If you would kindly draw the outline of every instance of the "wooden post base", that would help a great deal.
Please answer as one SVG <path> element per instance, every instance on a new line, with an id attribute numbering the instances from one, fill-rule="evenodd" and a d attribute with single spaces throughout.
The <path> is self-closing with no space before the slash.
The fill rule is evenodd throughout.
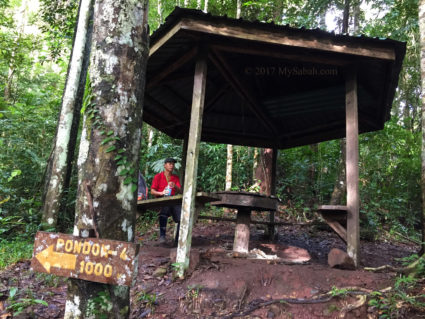
<path id="1" fill-rule="evenodd" d="M 242 208 L 238 210 L 237 217 L 234 242 L 233 251 L 239 253 L 248 253 L 249 249 L 249 243 L 250 233 L 249 224 L 250 226 L 251 210 L 249 209 L 244 209 Z"/>

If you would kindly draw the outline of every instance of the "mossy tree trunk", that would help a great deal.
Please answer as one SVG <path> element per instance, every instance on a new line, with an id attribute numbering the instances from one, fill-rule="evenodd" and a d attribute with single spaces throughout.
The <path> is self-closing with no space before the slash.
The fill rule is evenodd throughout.
<path id="1" fill-rule="evenodd" d="M 420 41 L 420 56 L 421 78 L 421 85 L 422 89 L 421 96 L 421 105 L 422 117 L 421 121 L 422 129 L 422 136 L 421 159 L 422 167 L 421 172 L 422 212 L 421 216 L 422 224 L 422 237 L 421 254 L 425 253 L 425 0 L 420 0 L 418 5 L 419 7 L 419 19 Z"/>
<path id="2" fill-rule="evenodd" d="M 135 228 L 137 178 L 142 124 L 142 106 L 145 83 L 146 64 L 149 50 L 148 43 L 148 0 L 96 0 L 94 8 L 92 51 L 89 71 L 91 84 L 91 106 L 85 110 L 78 160 L 79 187 L 77 196 L 74 235 L 85 237 L 93 236 L 124 241 L 133 241 Z M 78 280 L 70 280 L 68 286 L 68 295 L 66 303 L 65 318 L 69 319 L 84 318 L 99 318 L 103 316 L 118 318 L 128 318 L 130 312 L 129 287 L 113 286 Z"/>
<path id="3" fill-rule="evenodd" d="M 80 0 L 78 19 L 74 38 L 73 45 L 63 97 L 53 149 L 49 161 L 45 177 L 45 188 L 43 196 L 42 223 L 42 227 L 46 230 L 56 227 L 59 213 L 64 192 L 68 186 L 71 174 L 72 163 L 79 124 L 79 116 L 84 88 L 89 57 L 91 32 L 89 20 L 91 16 L 93 0 Z"/>

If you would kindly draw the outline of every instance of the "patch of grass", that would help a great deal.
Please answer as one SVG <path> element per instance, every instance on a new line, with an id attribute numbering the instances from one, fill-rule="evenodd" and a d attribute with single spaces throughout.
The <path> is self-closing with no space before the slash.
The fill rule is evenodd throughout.
<path id="1" fill-rule="evenodd" d="M 33 247 L 33 240 L 25 238 L 15 238 L 15 240 L 0 240 L 0 269 L 3 269 L 9 265 L 25 259 L 30 259 L 32 255 Z"/>

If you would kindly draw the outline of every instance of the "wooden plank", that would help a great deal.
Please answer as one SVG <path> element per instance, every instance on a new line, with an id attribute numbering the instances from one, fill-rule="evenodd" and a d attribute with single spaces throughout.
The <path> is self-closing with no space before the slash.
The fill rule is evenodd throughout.
<path id="1" fill-rule="evenodd" d="M 252 220 L 251 218 L 250 224 L 254 224 L 267 225 L 267 226 L 272 225 L 276 226 L 289 225 L 298 225 L 302 226 L 302 225 L 289 222 L 275 222 L 271 223 L 268 221 Z M 220 217 L 214 216 L 200 215 L 199 214 L 198 219 L 212 220 L 219 221 L 232 222 L 236 223 L 237 219 L 233 218 Z M 307 226 L 307 224 L 304 225 Z"/>
<path id="2" fill-rule="evenodd" d="M 172 37 L 181 29 L 182 23 L 183 22 L 178 22 L 175 26 L 162 37 L 151 46 L 149 53 L 149 57 L 150 57 L 160 48 Z"/>
<path id="3" fill-rule="evenodd" d="M 169 109 L 164 105 L 158 101 L 148 93 L 145 93 L 145 97 L 144 98 L 146 102 L 155 106 L 156 107 L 161 110 L 161 112 L 165 114 L 175 120 L 176 119 L 177 119 L 181 122 L 185 122 L 185 119 L 182 114 L 178 113 L 179 112 L 174 112 Z M 173 121 L 173 125 L 175 122 L 176 121 Z"/>
<path id="4" fill-rule="evenodd" d="M 188 136 L 187 134 L 183 140 L 182 154 L 181 169 L 181 185 L 184 186 L 185 176 L 185 172 L 186 166 L 185 168 L 187 155 L 188 145 Z"/>
<path id="5" fill-rule="evenodd" d="M 179 193 L 178 195 L 163 197 L 138 201 L 137 204 L 138 209 L 149 209 L 156 208 L 173 205 L 177 205 L 182 203 L 183 195 Z M 213 201 L 218 201 L 219 197 L 209 193 L 203 192 L 196 192 L 196 203 L 201 205 Z"/>
<path id="6" fill-rule="evenodd" d="M 358 163 L 359 159 L 358 148 L 358 114 L 357 91 L 357 76 L 355 70 L 348 70 L 346 77 L 346 172 L 347 194 L 347 253 L 353 260 L 356 267 L 359 266 L 360 235 L 359 226 L 359 174 Z"/>
<path id="7" fill-rule="evenodd" d="M 327 215 L 322 215 L 327 224 L 334 230 L 343 241 L 347 243 L 347 230 L 337 221 L 333 219 L 326 216 Z"/>
<path id="8" fill-rule="evenodd" d="M 335 211 L 343 213 L 346 213 L 348 209 L 347 206 L 341 205 L 321 205 L 318 207 L 318 211 Z"/>
<path id="9" fill-rule="evenodd" d="M 130 286 L 133 278 L 133 272 L 137 263 L 139 245 L 134 243 L 104 239 L 94 238 L 85 238 L 64 234 L 43 232 L 39 231 L 36 235 L 34 245 L 33 257 L 31 261 L 31 266 L 34 271 L 72 278 L 76 278 L 96 282 L 108 284 Z"/>
<path id="10" fill-rule="evenodd" d="M 353 62 L 342 58 L 332 57 L 332 59 L 326 56 L 322 57 L 317 55 L 309 54 L 294 54 L 282 52 L 285 50 L 271 50 L 264 50 L 264 48 L 256 48 L 252 46 L 240 46 L 240 47 L 230 44 L 228 45 L 221 43 L 210 45 L 213 49 L 222 51 L 242 54 L 247 55 L 263 56 L 270 57 L 287 60 L 304 62 L 311 63 L 318 63 L 323 65 L 334 66 L 344 66 Z"/>
<path id="11" fill-rule="evenodd" d="M 220 200 L 216 202 L 212 202 L 211 205 L 221 207 L 236 208 L 234 209 L 245 208 L 243 207 L 249 208 L 253 210 L 264 211 L 277 210 L 278 198 L 273 198 L 258 196 L 254 194 L 248 194 L 233 192 L 218 192 L 213 194 L 219 195 Z"/>
<path id="12" fill-rule="evenodd" d="M 149 90 L 156 86 L 166 77 L 173 72 L 178 69 L 192 59 L 197 53 L 197 47 L 192 48 L 192 49 L 185 53 L 173 63 L 171 65 L 167 65 L 165 69 L 164 68 L 161 72 L 154 74 L 156 75 L 152 78 L 147 80 L 147 90 Z"/>
<path id="13" fill-rule="evenodd" d="M 312 35 L 302 36 L 301 32 L 288 32 L 281 30 L 275 32 L 253 27 L 241 27 L 233 26 L 220 22 L 194 20 L 190 19 L 181 19 L 181 28 L 185 30 L 189 30 L 245 40 L 257 41 L 263 43 L 269 43 L 273 44 L 319 50 L 329 52 L 354 55 L 393 61 L 395 60 L 395 53 L 393 48 L 389 48 L 378 45 L 372 43 L 352 44 L 349 38 L 342 41 L 334 37 L 331 39 L 320 38 Z"/>
<path id="14" fill-rule="evenodd" d="M 177 250 L 176 263 L 181 266 L 178 267 L 177 274 L 180 278 L 184 277 L 184 272 L 189 266 L 190 252 L 192 235 L 193 219 L 195 211 L 195 200 L 197 181 L 197 174 L 199 149 L 202 127 L 202 122 L 205 97 L 207 74 L 207 65 L 206 56 L 203 54 L 198 56 L 195 69 L 190 126 L 188 138 L 188 147 L 186 163 L 185 180 L 182 207 L 182 213 L 180 227 L 180 232 Z"/>
<path id="15" fill-rule="evenodd" d="M 244 253 L 242 254 L 248 253 L 249 249 L 249 243 L 250 233 L 249 224 L 250 226 L 251 211 L 250 209 L 240 208 L 238 211 L 237 216 L 235 234 L 234 240 L 233 251 L 239 253 Z"/>
<path id="16" fill-rule="evenodd" d="M 278 136 L 278 131 L 275 126 L 264 113 L 261 107 L 256 99 L 249 90 L 247 90 L 240 80 L 237 77 L 230 66 L 223 57 L 218 51 L 214 51 L 217 60 L 213 55 L 209 55 L 209 57 L 213 63 L 214 63 L 225 78 L 235 89 L 247 103 L 247 105 L 254 114 L 263 124 L 267 130 L 271 132 L 274 136 Z"/>

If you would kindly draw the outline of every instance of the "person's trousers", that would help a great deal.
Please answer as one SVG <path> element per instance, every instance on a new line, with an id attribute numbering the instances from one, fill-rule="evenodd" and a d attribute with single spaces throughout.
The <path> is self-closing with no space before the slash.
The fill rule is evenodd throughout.
<path id="1" fill-rule="evenodd" d="M 181 205 L 177 205 L 175 206 L 171 206 L 163 207 L 160 211 L 159 215 L 160 237 L 165 237 L 166 235 L 166 229 L 168 218 L 168 217 L 172 217 L 174 222 L 178 225 L 175 241 L 178 241 L 180 224 L 181 209 Z"/>

